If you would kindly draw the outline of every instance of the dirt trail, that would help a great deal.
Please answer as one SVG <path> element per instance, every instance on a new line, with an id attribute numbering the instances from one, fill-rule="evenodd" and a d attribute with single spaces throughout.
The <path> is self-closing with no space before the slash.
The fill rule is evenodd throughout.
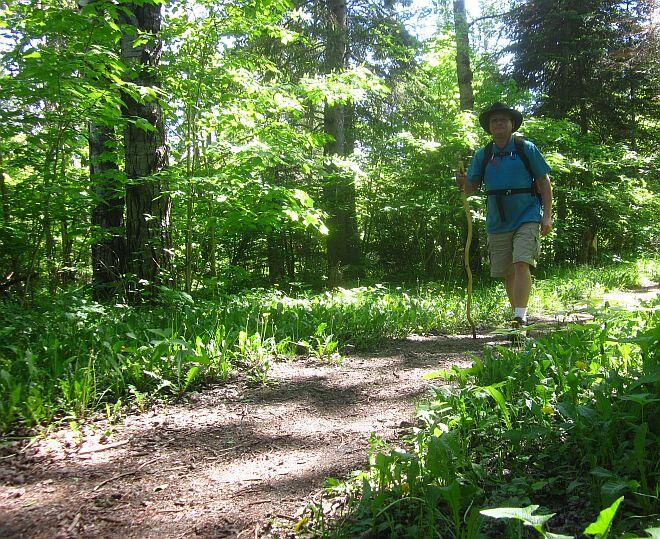
<path id="1" fill-rule="evenodd" d="M 423 396 L 429 385 L 422 376 L 429 371 L 455 364 L 467 364 L 471 355 L 481 350 L 488 339 L 459 337 L 413 337 L 389 343 L 377 353 L 349 356 L 339 366 L 310 359 L 289 360 L 273 364 L 271 385 L 254 388 L 236 380 L 189 395 L 184 403 L 163 405 L 147 413 L 126 417 L 115 426 L 107 440 L 101 437 L 109 425 L 105 419 L 90 424 L 78 433 L 65 429 L 27 447 L 18 445 L 0 456 L 0 537 L 161 537 L 267 537 L 270 519 L 290 519 L 322 486 L 327 477 L 346 477 L 351 471 L 365 467 L 369 437 L 373 432 L 392 441 L 412 421 L 415 400 Z"/>
<path id="2" fill-rule="evenodd" d="M 388 342 L 376 352 L 346 357 L 340 366 L 305 358 L 274 363 L 271 373 L 273 384 L 254 388 L 239 380 L 222 384 L 188 395 L 183 403 L 157 406 L 147 413 L 128 416 L 112 427 L 106 419 L 88 423 L 81 431 L 61 430 L 43 439 L 0 449 L 0 537 L 68 538 L 81 537 L 164 538 L 203 537 L 269 537 L 270 521 L 291 519 L 322 486 L 327 477 L 346 477 L 351 471 L 365 467 L 369 437 L 373 433 L 392 441 L 411 425 L 416 400 L 424 395 L 430 384 L 422 378 L 427 372 L 455 364 L 466 365 L 493 337 L 411 337 L 405 340 Z M 658 293 L 657 287 L 625 298 L 640 301 Z"/>

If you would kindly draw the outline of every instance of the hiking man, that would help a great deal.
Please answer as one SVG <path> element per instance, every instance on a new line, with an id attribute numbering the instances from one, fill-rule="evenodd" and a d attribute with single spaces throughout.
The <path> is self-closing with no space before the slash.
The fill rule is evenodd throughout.
<path id="1" fill-rule="evenodd" d="M 552 191 L 548 174 L 551 169 L 535 145 L 512 134 L 522 125 L 523 117 L 521 113 L 497 101 L 479 115 L 479 123 L 492 137 L 492 142 L 477 151 L 472 160 L 467 173 L 461 172 L 457 174 L 457 183 L 469 195 L 476 191 L 483 181 L 488 195 L 486 224 L 491 271 L 491 276 L 504 278 L 508 298 L 513 310 L 513 321 L 515 328 L 527 323 L 527 307 L 532 284 L 530 268 L 535 266 L 540 253 L 539 235 L 546 235 L 552 230 Z"/>

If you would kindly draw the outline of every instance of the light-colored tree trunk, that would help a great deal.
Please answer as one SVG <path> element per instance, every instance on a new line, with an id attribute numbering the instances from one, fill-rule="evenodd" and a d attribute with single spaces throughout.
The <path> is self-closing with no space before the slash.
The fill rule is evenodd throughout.
<path id="1" fill-rule="evenodd" d="M 473 76 L 470 64 L 470 50 L 467 18 L 464 0 L 454 0 L 453 4 L 456 45 L 456 59 L 460 101 L 460 106 L 461 110 L 474 110 L 474 100 L 472 84 Z"/>
<path id="2" fill-rule="evenodd" d="M 469 35 L 466 10 L 464 0 L 454 0 L 453 5 L 455 38 L 456 40 L 456 55 L 457 75 L 459 91 L 460 107 L 463 111 L 474 110 L 474 97 L 472 84 L 473 76 L 470 63 L 470 52 Z M 470 263 L 475 273 L 481 273 L 481 249 L 480 232 L 478 227 L 474 227 L 473 231 Z"/>

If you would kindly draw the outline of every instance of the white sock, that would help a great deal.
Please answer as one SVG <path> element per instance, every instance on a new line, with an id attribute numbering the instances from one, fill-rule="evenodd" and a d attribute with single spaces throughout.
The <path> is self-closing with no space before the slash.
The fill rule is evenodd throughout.
<path id="1" fill-rule="evenodd" d="M 527 308 L 525 307 L 518 307 L 514 309 L 514 318 L 519 317 L 524 321 L 527 321 Z"/>

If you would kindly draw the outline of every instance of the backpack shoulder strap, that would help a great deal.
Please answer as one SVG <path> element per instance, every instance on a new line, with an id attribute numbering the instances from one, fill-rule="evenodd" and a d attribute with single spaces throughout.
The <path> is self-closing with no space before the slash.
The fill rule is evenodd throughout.
<path id="1" fill-rule="evenodd" d="M 535 176 L 533 171 L 528 157 L 525 152 L 524 145 L 524 139 L 518 136 L 514 136 L 514 143 L 516 151 L 528 172 L 533 183 L 535 179 Z"/>
<path id="2" fill-rule="evenodd" d="M 493 154 L 493 143 L 491 140 L 484 148 L 484 153 L 483 160 L 481 164 L 480 172 L 479 177 L 479 182 L 482 183 L 484 182 L 486 169 L 488 163 L 491 159 Z"/>

